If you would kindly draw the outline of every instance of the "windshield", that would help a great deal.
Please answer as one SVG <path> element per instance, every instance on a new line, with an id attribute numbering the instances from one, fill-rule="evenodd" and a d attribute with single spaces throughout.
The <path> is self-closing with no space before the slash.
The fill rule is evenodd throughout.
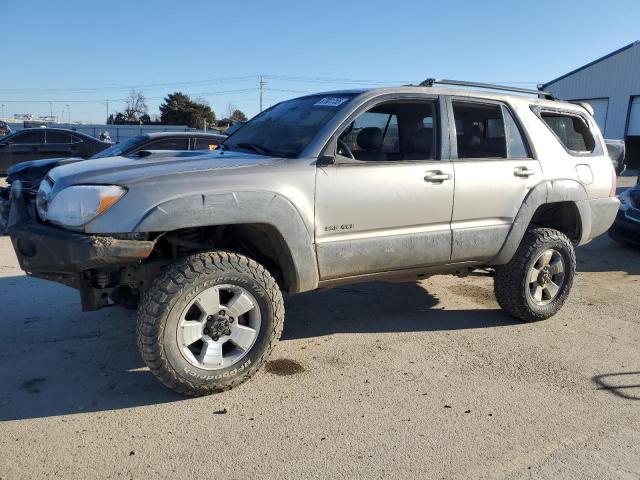
<path id="1" fill-rule="evenodd" d="M 234 150 L 247 151 L 264 155 L 292 158 L 298 157 L 319 131 L 335 114 L 355 96 L 354 94 L 336 94 L 334 95 L 317 95 L 299 98 L 280 103 L 260 114 L 246 124 L 223 143 L 223 148 Z"/>
<path id="2" fill-rule="evenodd" d="M 142 142 L 148 139 L 148 137 L 144 135 L 138 135 L 122 142 L 116 144 L 96 154 L 91 157 L 93 159 L 109 157 L 122 155 L 127 153 L 133 148 L 134 148 Z"/>

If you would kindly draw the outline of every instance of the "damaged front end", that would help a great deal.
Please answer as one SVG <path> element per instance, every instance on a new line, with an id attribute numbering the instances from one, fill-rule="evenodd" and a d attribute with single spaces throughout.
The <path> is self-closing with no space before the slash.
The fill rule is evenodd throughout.
<path id="1" fill-rule="evenodd" d="M 11 191 L 11 207 L 8 218 L 8 231 L 21 268 L 32 276 L 62 283 L 80 290 L 83 310 L 95 310 L 109 304 L 109 298 L 113 291 L 125 285 L 135 289 L 151 274 L 150 270 L 158 270 L 162 266 L 152 263 L 141 265 L 152 254 L 156 240 L 149 240 L 145 234 L 129 234 L 105 236 L 84 234 L 63 229 L 39 221 L 34 204 L 25 197 L 19 182 L 14 182 Z"/>

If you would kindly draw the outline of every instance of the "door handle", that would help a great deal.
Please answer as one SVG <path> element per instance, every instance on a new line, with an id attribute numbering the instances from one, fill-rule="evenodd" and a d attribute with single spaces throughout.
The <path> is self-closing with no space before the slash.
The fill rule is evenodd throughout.
<path id="1" fill-rule="evenodd" d="M 434 171 L 426 172 L 424 179 L 426 182 L 433 183 L 441 183 L 452 178 L 452 175 L 438 170 L 439 171 Z"/>
<path id="2" fill-rule="evenodd" d="M 515 168 L 513 174 L 518 177 L 525 178 L 535 174 L 534 170 L 528 168 L 528 167 L 521 166 Z"/>

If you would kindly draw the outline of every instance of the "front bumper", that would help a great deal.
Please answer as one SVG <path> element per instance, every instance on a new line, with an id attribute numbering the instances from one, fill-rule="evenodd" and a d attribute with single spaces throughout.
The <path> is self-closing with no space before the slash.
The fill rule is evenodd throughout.
<path id="1" fill-rule="evenodd" d="M 612 226 L 609 231 L 611 237 L 618 241 L 625 242 L 640 246 L 640 209 L 620 209 Z"/>
<path id="2" fill-rule="evenodd" d="M 8 221 L 8 232 L 21 268 L 32 275 L 58 281 L 78 287 L 73 280 L 81 272 L 92 269 L 111 270 L 134 263 L 138 263 L 148 257 L 152 252 L 155 242 L 143 240 L 126 240 L 105 236 L 87 235 L 36 222 L 34 209 L 27 205 L 19 190 L 19 184 L 14 184 L 11 194 L 11 209 Z"/>

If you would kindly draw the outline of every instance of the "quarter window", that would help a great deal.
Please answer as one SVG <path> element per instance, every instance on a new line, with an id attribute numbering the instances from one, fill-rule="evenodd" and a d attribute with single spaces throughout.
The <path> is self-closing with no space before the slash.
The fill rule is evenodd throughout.
<path id="1" fill-rule="evenodd" d="M 586 122 L 580 116 L 557 112 L 544 111 L 540 113 L 541 118 L 554 133 L 566 149 L 576 152 L 583 153 L 588 153 L 593 151 L 595 147 L 595 140 Z"/>

